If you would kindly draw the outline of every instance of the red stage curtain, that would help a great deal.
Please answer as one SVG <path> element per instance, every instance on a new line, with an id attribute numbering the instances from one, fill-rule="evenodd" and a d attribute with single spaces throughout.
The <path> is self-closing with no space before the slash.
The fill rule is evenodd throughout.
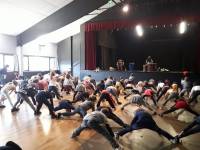
<path id="1" fill-rule="evenodd" d="M 138 24 L 147 25 L 162 25 L 177 24 L 181 22 L 181 21 L 194 22 L 199 22 L 200 20 L 200 15 L 193 15 L 189 16 L 187 15 L 179 16 L 181 15 L 177 16 L 173 15 L 175 16 L 166 16 L 154 17 L 150 17 L 141 19 L 127 20 L 129 21 L 125 20 L 107 21 L 108 22 L 90 22 L 85 24 L 85 31 L 88 32 L 93 31 L 110 30 L 126 28 L 134 28 L 134 26 Z"/>
<path id="2" fill-rule="evenodd" d="M 134 28 L 135 25 L 140 24 L 145 26 L 146 25 L 162 25 L 177 24 L 181 22 L 181 21 L 194 22 L 199 22 L 200 20 L 200 15 L 179 15 L 169 16 L 171 15 L 167 16 L 151 17 L 141 19 L 127 20 L 108 21 L 106 22 L 90 22 L 85 24 L 85 69 L 90 70 L 92 70 L 96 68 L 96 31 L 106 30 L 110 30 L 126 28 Z M 197 64 L 200 65 L 200 63 Z"/>
<path id="3" fill-rule="evenodd" d="M 96 32 L 85 32 L 85 69 L 88 70 L 94 70 L 96 67 Z"/>

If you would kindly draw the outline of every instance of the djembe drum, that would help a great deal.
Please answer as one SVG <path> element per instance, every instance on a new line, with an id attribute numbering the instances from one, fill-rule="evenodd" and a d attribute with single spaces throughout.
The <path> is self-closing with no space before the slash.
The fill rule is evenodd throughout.
<path id="1" fill-rule="evenodd" d="M 151 64 L 147 64 L 147 70 L 148 72 L 152 72 L 157 70 L 157 64 L 155 63 L 149 63 Z"/>

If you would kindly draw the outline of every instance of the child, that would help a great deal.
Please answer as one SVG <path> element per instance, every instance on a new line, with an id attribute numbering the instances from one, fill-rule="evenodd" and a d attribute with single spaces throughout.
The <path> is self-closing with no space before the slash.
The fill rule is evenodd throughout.
<path id="1" fill-rule="evenodd" d="M 12 108 L 13 108 L 14 105 L 13 104 L 11 100 L 10 95 L 13 91 L 16 91 L 16 88 L 18 84 L 17 81 L 13 80 L 13 81 L 8 83 L 2 87 L 1 92 L 5 98 L 7 98 Z M 1 99 L 0 101 L 2 101 Z"/>
<path id="2" fill-rule="evenodd" d="M 43 104 L 44 104 L 48 107 L 50 114 L 53 120 L 54 117 L 55 119 L 56 117 L 56 116 L 53 110 L 53 106 L 52 105 L 48 100 L 48 99 L 52 99 L 54 96 L 54 94 L 47 91 L 39 91 L 39 92 L 36 96 L 36 100 L 38 103 L 35 115 L 39 115 L 41 114 L 40 110 Z"/>
<path id="3" fill-rule="evenodd" d="M 58 113 L 58 118 L 60 118 L 62 116 L 71 116 L 78 113 L 82 118 L 86 115 L 88 110 L 91 109 L 92 109 L 93 112 L 95 110 L 94 106 L 95 108 L 95 104 L 96 98 L 95 96 L 92 96 L 90 97 L 78 106 L 78 108 L 77 108 L 72 112 Z"/>
<path id="4" fill-rule="evenodd" d="M 120 136 L 122 136 L 127 133 L 132 131 L 142 129 L 144 128 L 152 130 L 156 132 L 160 135 L 162 135 L 172 142 L 173 142 L 174 138 L 174 137 L 167 132 L 160 128 L 158 126 L 154 120 L 153 119 L 151 115 L 142 109 L 140 109 L 135 112 L 135 116 L 132 121 L 130 127 L 125 128 L 117 132 L 116 135 L 117 139 Z"/>
<path id="5" fill-rule="evenodd" d="M 194 121 L 185 128 L 183 129 L 184 130 L 179 133 L 181 134 L 178 134 L 175 138 L 176 143 L 179 143 L 179 140 L 184 137 L 197 133 L 199 133 L 200 131 L 200 116 L 198 116 Z"/>
<path id="6" fill-rule="evenodd" d="M 119 146 L 115 139 L 114 138 L 114 134 L 112 130 L 107 122 L 107 118 L 106 117 L 102 112 L 98 111 L 95 111 L 88 114 L 83 118 L 83 122 L 81 124 L 73 133 L 71 137 L 74 138 L 77 136 L 81 135 L 80 134 L 83 130 L 88 128 L 93 129 L 97 132 L 105 137 L 111 144 L 113 148 L 118 148 Z"/>
<path id="7" fill-rule="evenodd" d="M 176 98 L 175 103 L 169 110 L 165 111 L 160 114 L 161 117 L 166 114 L 173 112 L 179 109 L 184 109 L 197 116 L 200 115 L 198 113 L 191 109 L 188 103 L 182 98 L 178 99 L 177 100 Z"/>

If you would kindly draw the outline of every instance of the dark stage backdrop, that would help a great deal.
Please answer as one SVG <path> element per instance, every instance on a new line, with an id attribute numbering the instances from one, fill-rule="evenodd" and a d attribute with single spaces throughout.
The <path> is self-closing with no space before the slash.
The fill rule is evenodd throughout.
<path id="1" fill-rule="evenodd" d="M 147 56 L 151 55 L 154 60 L 158 65 L 158 67 L 169 69 L 171 71 L 181 71 L 185 69 L 196 72 L 198 68 L 197 65 L 197 59 L 196 55 L 199 47 L 198 46 L 198 24 L 190 24 L 186 33 L 181 36 L 178 32 L 178 25 L 167 26 L 149 27 L 144 28 L 144 37 L 138 37 L 133 29 L 124 29 L 101 31 L 98 32 L 97 41 L 97 66 L 102 66 L 104 70 L 109 68 L 107 67 L 110 66 L 116 67 L 115 65 L 118 58 L 124 59 L 126 64 L 126 68 L 128 69 L 128 64 L 131 62 L 135 62 L 135 70 L 141 70 Z"/>

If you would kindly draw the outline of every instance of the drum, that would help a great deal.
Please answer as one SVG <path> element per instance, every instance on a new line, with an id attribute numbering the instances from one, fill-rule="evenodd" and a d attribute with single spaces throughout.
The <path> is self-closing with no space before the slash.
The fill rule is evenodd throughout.
<path id="1" fill-rule="evenodd" d="M 134 71 L 134 69 L 135 63 L 129 63 L 129 71 Z"/>
<path id="2" fill-rule="evenodd" d="M 149 63 L 151 64 L 147 64 L 147 70 L 148 72 L 152 72 L 157 70 L 157 64 L 155 63 Z"/>
<path id="3" fill-rule="evenodd" d="M 143 65 L 143 72 L 146 72 L 147 70 L 147 65 Z"/>

